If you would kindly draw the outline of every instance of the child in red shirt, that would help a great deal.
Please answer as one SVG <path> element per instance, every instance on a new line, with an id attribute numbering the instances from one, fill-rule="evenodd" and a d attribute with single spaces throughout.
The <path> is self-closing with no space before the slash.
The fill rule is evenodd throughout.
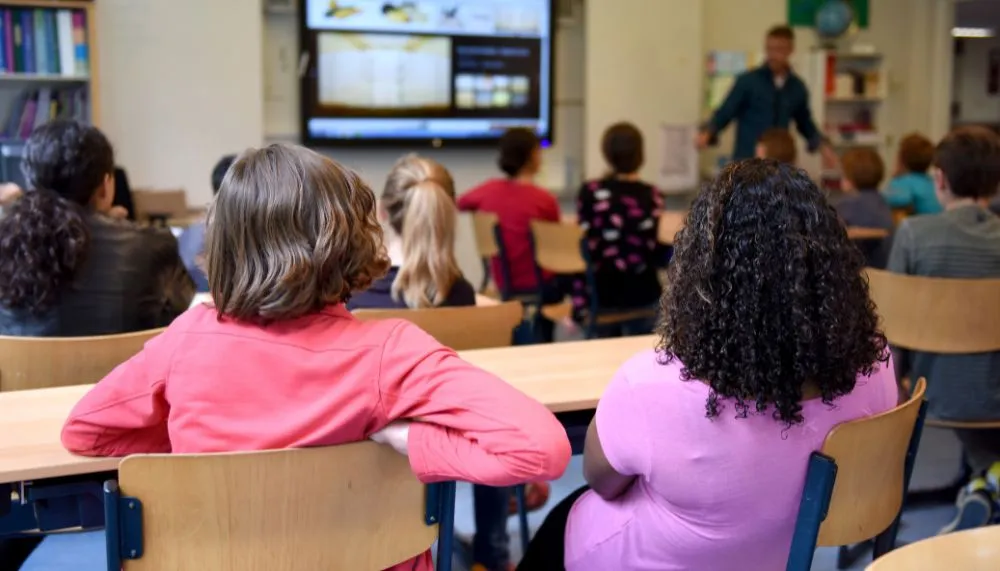
<path id="1" fill-rule="evenodd" d="M 67 450 L 83 455 L 122 456 L 134 453 L 201 453 L 336 445 L 371 438 L 407 453 L 413 470 L 422 481 L 460 480 L 496 486 L 560 477 L 569 460 L 570 448 L 564 429 L 545 408 L 496 377 L 465 362 L 414 325 L 400 320 L 358 322 L 343 303 L 385 273 L 389 266 L 375 212 L 375 195 L 358 176 L 331 160 L 301 147 L 277 145 L 244 153 L 232 166 L 210 212 L 206 244 L 207 273 L 215 306 L 202 305 L 188 311 L 134 357 L 111 372 L 77 404 L 63 428 L 62 441 Z M 430 552 L 392 568 L 431 571 Z"/>
<path id="2" fill-rule="evenodd" d="M 501 138 L 498 165 L 507 177 L 489 180 L 459 197 L 457 203 L 460 210 L 489 212 L 497 215 L 504 247 L 510 284 L 507 283 L 502 268 L 503 261 L 495 257 L 491 270 L 493 279 L 502 292 L 505 288 L 512 293 L 535 293 L 539 290 L 530 238 L 530 221 L 535 220 L 560 221 L 560 209 L 555 197 L 549 192 L 535 185 L 533 181 L 541 166 L 541 149 L 539 140 L 532 130 L 521 128 L 509 129 Z"/>

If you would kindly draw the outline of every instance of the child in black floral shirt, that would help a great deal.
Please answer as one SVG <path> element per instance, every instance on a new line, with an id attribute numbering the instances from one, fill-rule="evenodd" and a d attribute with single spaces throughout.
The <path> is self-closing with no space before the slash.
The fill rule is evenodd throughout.
<path id="1" fill-rule="evenodd" d="M 663 259 L 657 241 L 658 218 L 662 209 L 662 200 L 656 188 L 640 180 L 638 173 L 644 161 L 642 133 L 631 123 L 618 123 L 606 129 L 602 142 L 603 153 L 611 171 L 605 178 L 584 183 L 578 195 L 578 220 L 585 233 L 584 239 L 596 276 L 596 294 L 599 307 L 611 309 L 632 309 L 653 306 L 660 298 L 661 288 L 657 275 L 658 262 Z M 578 280 L 573 293 L 574 308 L 578 314 L 589 309 L 588 291 L 583 282 Z"/>

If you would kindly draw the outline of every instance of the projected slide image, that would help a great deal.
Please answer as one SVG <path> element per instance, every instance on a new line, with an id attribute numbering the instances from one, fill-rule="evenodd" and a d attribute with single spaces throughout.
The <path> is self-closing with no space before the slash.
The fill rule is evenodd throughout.
<path id="1" fill-rule="evenodd" d="M 451 104 L 451 40 L 447 37 L 358 33 L 325 32 L 318 35 L 317 95 L 318 103 L 324 112 L 358 116 L 403 116 L 417 113 L 428 114 L 447 113 Z"/>
<path id="2" fill-rule="evenodd" d="M 455 100 L 457 109 L 511 109 L 527 107 L 529 101 L 529 92 L 530 80 L 527 76 L 483 75 L 462 74 L 455 77 Z"/>

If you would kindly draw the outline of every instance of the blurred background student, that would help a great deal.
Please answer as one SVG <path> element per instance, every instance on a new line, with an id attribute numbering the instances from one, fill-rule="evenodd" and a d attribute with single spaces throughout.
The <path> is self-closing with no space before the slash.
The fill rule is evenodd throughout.
<path id="1" fill-rule="evenodd" d="M 591 308 L 590 297 L 596 296 L 599 307 L 613 309 L 630 309 L 653 306 L 662 294 L 657 272 L 658 264 L 663 259 L 657 239 L 658 221 L 663 201 L 655 188 L 642 180 L 638 174 L 644 162 L 644 144 L 642 134 L 634 124 L 624 122 L 611 125 L 602 137 L 602 152 L 610 171 L 605 178 L 584 183 L 577 196 L 578 222 L 584 231 L 584 239 L 595 274 L 596 291 L 589 291 L 581 279 L 576 279 L 573 291 L 574 313 L 580 315 Z M 640 334 L 650 332 L 653 323 L 641 323 L 620 327 L 611 334 Z"/>
<path id="2" fill-rule="evenodd" d="M 178 238 L 178 244 L 180 255 L 188 272 L 192 279 L 198 292 L 203 293 L 209 291 L 208 281 L 202 266 L 206 226 L 206 220 L 199 220 L 184 230 Z M 217 195 L 225 176 L 237 155 L 227 155 L 220 159 L 213 169 L 211 176 L 213 195 Z"/>
<path id="3" fill-rule="evenodd" d="M 795 165 L 797 161 L 797 150 L 790 130 L 776 127 L 766 130 L 758 141 L 755 153 L 756 158 L 767 158 L 776 160 L 780 162 Z"/>
<path id="4" fill-rule="evenodd" d="M 896 173 L 883 192 L 885 199 L 891 208 L 910 209 L 917 215 L 938 213 L 943 210 L 932 178 L 928 172 L 932 164 L 934 156 L 934 144 L 927 138 L 917 133 L 911 133 L 901 140 L 897 158 Z"/>

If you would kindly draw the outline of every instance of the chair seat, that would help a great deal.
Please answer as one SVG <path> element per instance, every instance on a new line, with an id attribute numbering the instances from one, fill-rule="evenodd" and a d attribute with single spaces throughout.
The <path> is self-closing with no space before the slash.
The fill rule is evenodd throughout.
<path id="1" fill-rule="evenodd" d="M 567 301 L 555 304 L 542 305 L 541 310 L 541 314 L 550 321 L 561 321 L 569 317 L 572 313 L 572 303 Z"/>

